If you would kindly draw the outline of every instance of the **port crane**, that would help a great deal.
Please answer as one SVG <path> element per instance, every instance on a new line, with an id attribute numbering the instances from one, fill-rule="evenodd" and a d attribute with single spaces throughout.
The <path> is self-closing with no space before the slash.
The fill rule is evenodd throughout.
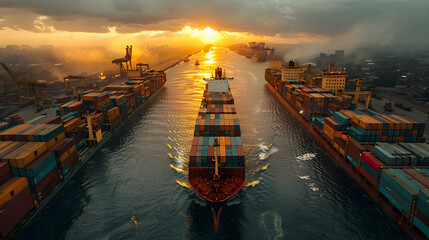
<path id="1" fill-rule="evenodd" d="M 366 96 L 365 103 L 365 109 L 368 109 L 370 105 L 371 93 L 371 91 L 361 91 L 362 83 L 362 79 L 358 78 L 353 79 L 347 80 L 349 82 L 356 82 L 356 87 L 355 91 L 338 91 L 337 94 L 339 93 L 344 94 L 350 95 L 354 95 L 354 98 L 353 103 L 357 105 L 358 103 L 359 97 L 360 95 L 364 95 Z"/>
<path id="2" fill-rule="evenodd" d="M 45 80 L 30 81 L 31 77 L 31 73 L 19 73 L 18 76 L 10 70 L 8 66 L 4 63 L 0 62 L 0 64 L 11 77 L 15 81 L 16 87 L 20 102 L 21 107 L 26 105 L 34 101 L 36 107 L 36 111 L 41 111 L 43 108 L 44 96 L 40 92 L 41 88 L 46 88 L 47 84 Z"/>
<path id="3" fill-rule="evenodd" d="M 85 80 L 84 82 L 85 77 L 81 76 L 69 75 L 63 78 L 63 79 L 66 91 L 66 93 L 67 93 L 71 94 L 73 90 L 72 83 L 72 82 L 77 81 L 79 81 L 79 86 L 81 87 L 85 87 L 86 85 Z"/>
<path id="4" fill-rule="evenodd" d="M 256 60 L 264 62 L 265 61 L 268 59 L 273 59 L 275 56 L 275 50 L 276 49 L 267 47 L 264 42 L 251 42 L 250 41 L 249 46 L 251 50 L 251 56 L 252 58 L 256 58 Z M 266 53 L 269 51 L 269 54 Z"/>
<path id="5" fill-rule="evenodd" d="M 131 61 L 132 57 L 132 46 L 130 45 L 131 46 L 126 46 L 125 51 L 126 49 L 126 53 L 124 58 L 118 58 L 113 60 L 112 63 L 118 65 L 120 69 L 120 74 L 123 75 L 125 71 L 130 70 L 132 70 L 132 65 Z"/>
<path id="6" fill-rule="evenodd" d="M 144 71 L 149 70 L 149 64 L 139 63 L 137 63 L 136 66 L 136 70 L 140 71 Z"/>
<path id="7" fill-rule="evenodd" d="M 92 90 L 98 92 L 101 90 L 97 87 L 93 87 L 85 86 L 88 84 L 84 81 L 85 77 L 83 76 L 79 76 L 69 75 L 65 77 L 64 78 L 64 82 L 67 95 L 68 94 L 72 94 L 73 90 L 72 83 L 74 81 L 78 81 L 80 82 L 78 87 L 75 87 L 76 94 L 77 98 L 77 101 L 80 101 L 80 96 L 82 95 L 83 91 L 90 90 Z"/>

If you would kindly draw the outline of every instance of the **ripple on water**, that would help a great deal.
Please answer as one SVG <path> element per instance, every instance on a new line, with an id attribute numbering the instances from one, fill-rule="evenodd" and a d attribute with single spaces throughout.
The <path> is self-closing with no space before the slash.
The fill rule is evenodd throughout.
<path id="1" fill-rule="evenodd" d="M 34 222 L 21 232 L 17 239 L 243 239 L 367 239 L 403 239 L 407 238 L 363 191 L 311 138 L 267 87 L 264 78 L 264 71 L 269 63 L 259 63 L 233 53 L 220 50 L 214 56 L 201 53 L 192 56 L 190 63 L 183 63 L 167 71 L 167 84 L 140 107 L 137 111 L 92 160 L 88 162 L 47 206 Z M 201 78 L 210 76 L 212 67 L 217 65 L 224 67 L 229 75 L 235 78 L 231 85 L 239 118 L 246 158 L 247 188 L 227 203 L 221 222 L 220 233 L 213 233 L 211 214 L 203 201 L 187 186 L 186 167 L 192 140 L 193 130 L 205 83 Z M 202 65 L 198 68 L 192 64 L 199 58 Z M 208 60 L 215 63 L 210 66 L 205 66 Z M 134 215 L 138 224 L 131 220 Z"/>

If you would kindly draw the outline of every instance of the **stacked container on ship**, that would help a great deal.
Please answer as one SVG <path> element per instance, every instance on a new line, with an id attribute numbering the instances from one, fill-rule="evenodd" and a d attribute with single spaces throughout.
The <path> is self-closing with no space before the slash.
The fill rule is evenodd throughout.
<path id="1" fill-rule="evenodd" d="M 215 231 L 218 231 L 220 216 L 223 208 L 222 203 L 226 201 L 240 191 L 244 184 L 245 180 L 245 164 L 244 153 L 241 138 L 241 132 L 234 104 L 234 99 L 229 87 L 229 82 L 234 78 L 226 78 L 222 73 L 222 69 L 218 67 L 215 71 L 215 76 L 208 79 L 203 79 L 207 82 L 202 101 L 196 122 L 193 141 L 190 155 L 188 181 L 193 190 L 201 197 L 209 202 L 213 217 Z"/>
<path id="2" fill-rule="evenodd" d="M 25 123 L 18 115 L 12 115 L 0 120 L 0 239 L 9 239 L 33 217 L 77 171 L 90 158 L 106 143 L 118 128 L 142 103 L 163 86 L 166 81 L 166 75 L 164 71 L 144 71 L 140 75 L 120 84 L 108 86 L 101 91 L 84 92 L 80 95 L 81 101 L 74 101 L 61 105 L 56 116 L 50 117 L 43 115 Z"/>
<path id="3" fill-rule="evenodd" d="M 405 231 L 414 239 L 429 238 L 429 144 L 425 143 L 424 133 L 426 124 L 422 122 L 416 122 L 403 115 L 383 114 L 367 109 L 361 111 L 356 109 L 358 97 L 353 98 L 349 95 L 339 92 L 335 95 L 328 89 L 298 83 L 298 79 L 282 78 L 282 70 L 268 68 L 265 72 L 265 77 L 269 87 L 292 112 L 312 135 L 314 140 L 318 142 L 367 192 L 398 224 Z M 301 82 L 305 82 L 302 75 L 297 75 Z"/>

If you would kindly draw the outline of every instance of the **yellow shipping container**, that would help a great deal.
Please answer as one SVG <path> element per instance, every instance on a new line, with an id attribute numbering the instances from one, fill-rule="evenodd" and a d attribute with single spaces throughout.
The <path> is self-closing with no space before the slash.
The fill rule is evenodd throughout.
<path id="1" fill-rule="evenodd" d="M 220 156 L 224 157 L 225 155 L 226 157 L 226 149 L 224 145 L 222 146 L 221 144 L 220 149 Z"/>
<path id="2" fill-rule="evenodd" d="M 0 186 L 0 208 L 1 208 L 26 188 L 27 188 L 29 184 L 27 178 L 23 177 L 13 177 L 5 183 L 4 184 Z"/>
<path id="3" fill-rule="evenodd" d="M 334 146 L 334 150 L 335 149 L 343 156 L 345 156 L 345 150 L 340 147 L 335 141 L 333 145 Z"/>
<path id="4" fill-rule="evenodd" d="M 225 146 L 225 137 L 220 137 L 220 146 Z"/>
<path id="5" fill-rule="evenodd" d="M 47 151 L 47 144 L 44 142 L 28 142 L 14 151 L 6 155 L 3 159 L 9 161 L 9 165 L 13 168 L 23 168 L 35 159 Z"/>
<path id="6" fill-rule="evenodd" d="M 400 122 L 397 121 L 393 119 L 388 116 L 384 115 L 380 116 L 385 120 L 387 120 L 391 122 L 392 124 L 390 125 L 393 125 L 395 130 L 400 130 L 402 129 L 401 126 Z"/>
<path id="7" fill-rule="evenodd" d="M 335 133 L 334 129 L 333 129 L 329 126 L 326 124 L 324 124 L 323 128 L 323 132 L 331 139 L 333 140 L 335 135 Z"/>
<path id="8" fill-rule="evenodd" d="M 76 151 L 76 145 L 74 145 L 62 155 L 60 157 L 60 162 L 62 162 L 74 152 Z"/>
<path id="9" fill-rule="evenodd" d="M 65 132 L 61 132 L 61 133 L 49 141 L 47 142 L 47 146 L 48 150 L 50 148 L 60 141 L 65 138 Z"/>
<path id="10" fill-rule="evenodd" d="M 401 120 L 404 123 L 401 123 L 401 129 L 412 130 L 413 128 L 413 122 L 408 121 L 410 120 L 405 119 L 399 115 L 391 115 L 397 119 Z"/>

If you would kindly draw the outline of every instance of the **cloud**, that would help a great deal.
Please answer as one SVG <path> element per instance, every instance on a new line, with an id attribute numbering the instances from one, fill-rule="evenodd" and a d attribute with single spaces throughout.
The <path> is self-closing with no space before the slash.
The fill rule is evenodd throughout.
<path id="1" fill-rule="evenodd" d="M 248 32 L 258 35 L 264 35 L 290 37 L 306 35 L 311 36 L 322 36 L 332 38 L 334 41 L 354 32 L 359 28 L 369 27 L 369 30 L 359 29 L 366 37 L 354 35 L 358 39 L 364 38 L 363 42 L 369 43 L 380 40 L 377 30 L 386 34 L 384 41 L 384 45 L 399 45 L 413 47 L 429 46 L 429 31 L 427 25 L 429 21 L 429 5 L 427 0 L 359 0 L 302 0 L 298 1 L 284 0 L 222 0 L 212 1 L 190 0 L 84 0 L 38 0 L 0 0 L 0 20 L 0 28 L 22 29 L 36 32 L 59 31 L 94 32 L 109 32 L 108 27 L 115 26 L 118 33 L 135 33 L 146 30 L 178 31 L 187 25 L 202 28 L 209 26 L 215 29 L 233 32 Z M 35 19 L 39 16 L 44 16 L 43 25 L 35 24 Z"/>

